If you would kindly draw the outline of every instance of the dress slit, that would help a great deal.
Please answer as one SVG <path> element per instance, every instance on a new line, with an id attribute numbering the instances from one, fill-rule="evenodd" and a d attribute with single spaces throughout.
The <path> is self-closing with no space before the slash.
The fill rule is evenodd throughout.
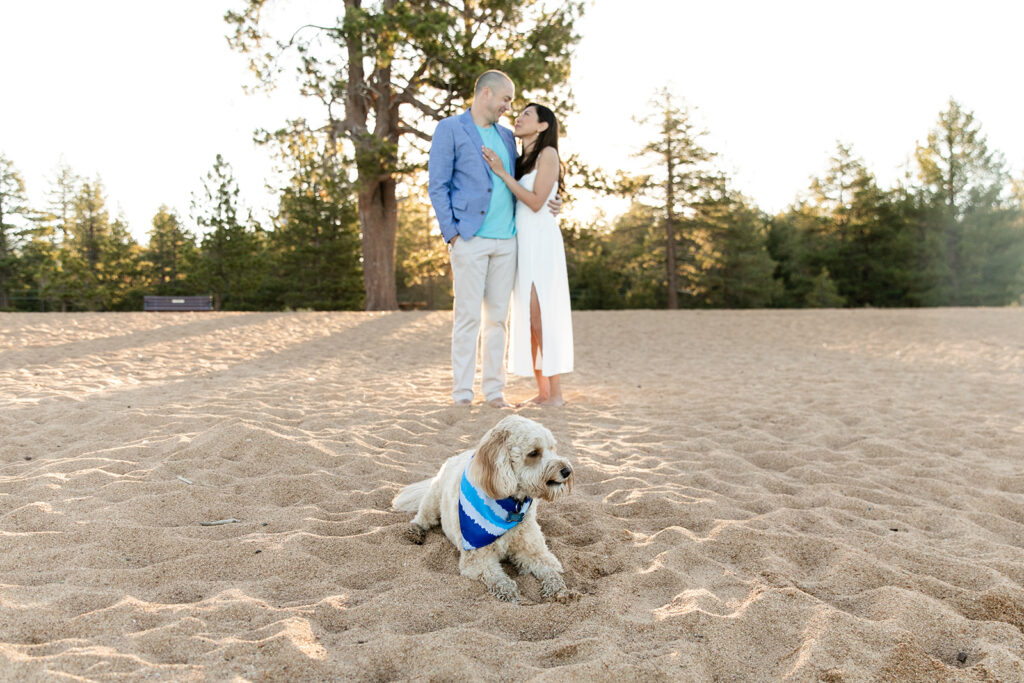
<path id="1" fill-rule="evenodd" d="M 541 298 L 537 289 L 535 281 L 531 280 L 531 294 L 536 297 L 537 301 L 538 314 L 540 319 L 540 325 L 542 334 L 540 343 L 538 343 L 537 355 L 534 364 L 534 370 L 540 370 L 543 376 L 543 331 L 544 327 L 543 322 L 543 308 L 541 302 Z M 532 335 L 532 300 L 530 316 L 531 333 Z"/>

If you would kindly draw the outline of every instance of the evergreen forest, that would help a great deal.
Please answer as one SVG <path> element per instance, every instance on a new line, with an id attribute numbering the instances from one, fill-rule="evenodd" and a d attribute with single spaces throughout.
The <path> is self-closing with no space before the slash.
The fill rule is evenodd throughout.
<path id="1" fill-rule="evenodd" d="M 0 311 L 139 311 L 145 295 L 211 294 L 218 310 L 369 310 L 450 308 L 452 297 L 448 258 L 426 196 L 426 153 L 436 121 L 465 109 L 476 75 L 488 67 L 502 68 L 521 85 L 516 104 L 539 99 L 571 112 L 568 81 L 582 2 L 548 4 L 525 0 L 486 4 L 471 18 L 447 3 L 385 2 L 364 10 L 354 3 L 335 27 L 302 27 L 286 41 L 266 33 L 259 14 L 265 0 L 248 0 L 226 17 L 230 47 L 250 57 L 255 87 L 295 87 L 322 105 L 323 119 L 283 121 L 280 130 L 256 132 L 281 172 L 273 192 L 276 209 L 261 222 L 243 209 L 230 161 L 211 150 L 211 169 L 197 181 L 191 207 L 156 206 L 143 243 L 132 237 L 143 230 L 113 213 L 102 179 L 85 177 L 62 165 L 47 180 L 44 203 L 31 202 L 17 162 L 0 152 Z M 966 104 L 952 98 L 917 142 L 907 141 L 912 156 L 900 181 L 882 186 L 853 147 L 840 141 L 784 211 L 769 215 L 733 186 L 680 94 L 662 90 L 654 96 L 642 125 L 649 143 L 635 152 L 646 170 L 641 174 L 608 173 L 578 156 L 567 160 L 568 206 L 561 220 L 574 309 L 999 306 L 1024 304 L 1024 178 L 1014 178 L 1003 154 L 989 146 L 982 124 Z M 609 194 L 629 201 L 622 214 L 579 220 L 572 208 Z M 488 42 L 468 40 L 482 24 L 490 30 Z M 276 38 L 279 50 L 265 49 Z"/>

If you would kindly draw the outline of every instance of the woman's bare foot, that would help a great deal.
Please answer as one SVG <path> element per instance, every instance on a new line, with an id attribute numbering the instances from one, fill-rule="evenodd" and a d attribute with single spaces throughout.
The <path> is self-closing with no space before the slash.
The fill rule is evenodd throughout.
<path id="1" fill-rule="evenodd" d="M 555 407 L 567 405 L 563 397 L 545 397 L 538 395 L 528 400 L 517 403 L 515 407 L 520 407 L 531 404 L 549 407 Z"/>

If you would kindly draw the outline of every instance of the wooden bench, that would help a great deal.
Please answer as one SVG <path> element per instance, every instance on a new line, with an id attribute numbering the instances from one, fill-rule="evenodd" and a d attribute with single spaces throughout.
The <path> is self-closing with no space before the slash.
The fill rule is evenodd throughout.
<path id="1" fill-rule="evenodd" d="M 184 296 L 164 296 L 146 295 L 144 299 L 144 311 L 213 311 L 212 295 Z"/>

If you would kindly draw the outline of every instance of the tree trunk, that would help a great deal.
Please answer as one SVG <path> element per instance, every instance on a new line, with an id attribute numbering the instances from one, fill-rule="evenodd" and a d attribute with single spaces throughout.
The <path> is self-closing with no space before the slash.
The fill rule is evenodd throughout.
<path id="1" fill-rule="evenodd" d="M 947 192 L 948 222 L 946 226 L 946 255 L 950 276 L 951 299 L 950 303 L 954 305 L 962 305 L 961 294 L 960 272 L 961 268 L 960 257 L 961 246 L 959 237 L 960 225 L 959 207 L 956 202 L 956 191 L 958 179 L 955 142 L 951 123 L 946 136 L 946 141 L 949 157 L 949 169 L 946 192 Z"/>
<path id="2" fill-rule="evenodd" d="M 372 71 L 372 83 L 367 83 L 363 37 L 359 25 L 348 25 L 349 10 L 360 7 L 363 0 L 345 0 L 346 23 L 348 86 L 345 101 L 345 119 L 341 127 L 355 146 L 359 178 L 358 207 L 362 246 L 365 307 L 367 311 L 397 309 L 397 290 L 394 264 L 397 229 L 396 180 L 385 170 L 393 159 L 381 154 L 380 142 L 385 140 L 397 144 L 397 110 L 391 107 L 392 82 L 389 63 L 379 66 Z M 375 129 L 372 134 L 366 129 L 371 103 L 376 113 Z M 332 145 L 339 126 L 331 125 Z M 386 7 L 394 6 L 394 0 L 387 0 Z"/>
<path id="3" fill-rule="evenodd" d="M 678 276 L 676 263 L 675 244 L 675 236 L 674 221 L 670 213 L 666 221 L 666 254 L 667 276 L 667 308 L 673 310 L 678 309 L 678 299 L 677 295 L 678 287 Z"/>
<path id="4" fill-rule="evenodd" d="M 392 177 L 366 184 L 359 192 L 358 205 L 362 235 L 363 273 L 365 296 L 365 311 L 397 310 L 397 290 L 395 276 L 395 254 L 397 230 L 397 213 L 396 182 Z"/>
<path id="5" fill-rule="evenodd" d="M 0 272 L 0 309 L 8 308 L 10 304 L 9 294 L 7 290 L 7 276 L 5 272 Z M 7 238 L 3 228 L 4 212 L 0 204 L 0 262 L 6 259 L 8 250 L 7 245 Z"/>
<path id="6" fill-rule="evenodd" d="M 667 279 L 667 307 L 671 310 L 678 310 L 678 274 L 675 248 L 676 244 L 675 233 L 674 198 L 675 193 L 674 182 L 674 162 L 671 136 L 667 134 L 667 155 L 666 216 L 666 257 Z"/>

